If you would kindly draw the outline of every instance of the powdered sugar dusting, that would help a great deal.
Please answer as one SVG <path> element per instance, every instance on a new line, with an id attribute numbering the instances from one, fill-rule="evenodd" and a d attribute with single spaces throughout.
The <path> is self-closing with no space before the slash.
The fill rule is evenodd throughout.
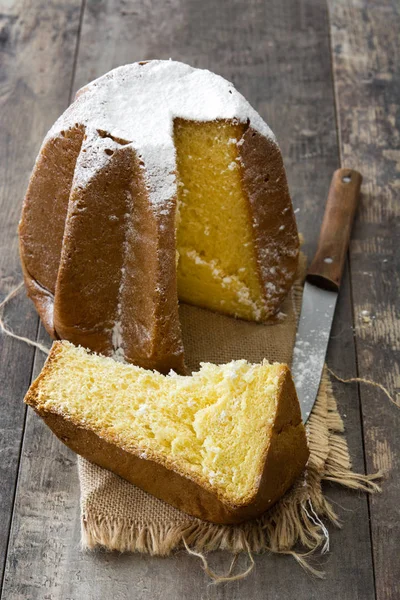
<path id="1" fill-rule="evenodd" d="M 122 319 L 122 302 L 121 302 L 123 290 L 125 282 L 125 275 L 126 271 L 125 267 L 121 267 L 121 276 L 118 294 L 117 314 L 117 318 L 111 331 L 111 339 L 113 348 L 112 355 L 114 359 L 121 362 L 125 362 L 125 355 L 123 347 L 124 340 L 123 336 Z M 127 245 L 125 242 L 125 252 Z"/>
<path id="2" fill-rule="evenodd" d="M 112 357 L 116 360 L 124 362 L 124 352 L 122 348 L 123 340 L 121 323 L 118 319 L 115 323 L 111 331 L 111 337 L 113 348 L 113 352 Z"/>
<path id="3" fill-rule="evenodd" d="M 174 118 L 205 122 L 224 119 L 247 124 L 264 136 L 275 142 L 273 133 L 258 114 L 230 82 L 207 70 L 195 69 L 181 62 L 153 60 L 146 63 L 136 63 L 117 68 L 89 84 L 82 90 L 75 101 L 58 120 L 47 135 L 44 144 L 51 138 L 63 135 L 65 131 L 78 126 L 85 130 L 85 136 L 75 170 L 73 187 L 85 187 L 100 170 L 106 168 L 114 152 L 125 147 L 133 148 L 139 159 L 151 206 L 158 216 L 171 214 L 175 209 L 177 191 L 176 168 L 176 154 L 173 137 Z M 124 360 L 124 335 L 121 302 L 125 277 L 122 269 L 117 312 L 114 325 L 110 331 L 114 358 Z M 251 306 L 256 320 L 260 319 L 264 306 L 254 304 L 247 286 L 238 286 L 237 299 L 242 304 Z M 216 264 L 211 266 L 215 278 L 223 280 L 226 274 L 220 273 Z M 272 297 L 281 293 L 279 287 L 267 290 Z M 244 139 L 230 138 L 229 143 L 241 145 Z M 239 168 L 238 163 L 233 161 L 227 169 L 233 170 Z M 284 286 L 288 274 L 282 273 Z M 160 231 L 165 226 L 161 222 Z"/>
<path id="4" fill-rule="evenodd" d="M 77 186 L 81 187 L 85 187 L 95 174 L 104 168 L 108 163 L 113 152 L 121 146 L 110 138 L 104 138 L 100 136 L 96 130 L 88 126 L 86 128 L 85 135 L 75 168 L 73 184 L 73 188 Z"/>
<path id="5" fill-rule="evenodd" d="M 331 326 L 337 298 L 337 293 L 321 289 L 306 281 L 304 288 L 303 301 L 292 361 L 292 372 L 302 412 L 303 422 L 307 420 L 318 392 Z"/>
<path id="6" fill-rule="evenodd" d="M 246 123 L 271 140 L 275 139 L 271 130 L 240 93 L 236 91 L 232 84 L 221 77 L 207 70 L 195 69 L 181 62 L 153 60 L 145 64 L 136 63 L 120 67 L 89 84 L 53 127 L 48 136 L 54 136 L 78 123 L 111 134 L 114 139 L 123 140 L 133 146 L 144 164 L 150 198 L 155 206 L 163 207 L 176 193 L 176 158 L 173 140 L 173 120 L 178 117 L 188 120 L 209 121 L 220 119 L 235 119 L 239 122 Z"/>

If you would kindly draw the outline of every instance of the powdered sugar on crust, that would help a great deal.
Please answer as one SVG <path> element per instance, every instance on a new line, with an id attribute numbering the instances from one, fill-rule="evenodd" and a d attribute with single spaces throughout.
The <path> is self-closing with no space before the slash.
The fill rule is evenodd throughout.
<path id="1" fill-rule="evenodd" d="M 57 136 L 60 132 L 73 126 L 77 123 L 108 134 L 116 141 L 121 140 L 132 145 L 143 162 L 150 199 L 154 206 L 165 210 L 165 205 L 176 193 L 176 157 L 173 139 L 173 122 L 175 118 L 199 121 L 210 121 L 218 119 L 235 119 L 239 122 L 248 123 L 263 135 L 274 141 L 273 133 L 258 114 L 230 82 L 207 70 L 195 69 L 181 62 L 155 60 L 144 64 L 136 63 L 117 68 L 86 86 L 75 101 L 60 118 L 49 132 L 48 137 Z"/>
<path id="2" fill-rule="evenodd" d="M 75 100 L 54 125 L 44 140 L 44 146 L 51 139 L 63 136 L 65 131 L 78 128 L 85 132 L 79 156 L 75 168 L 72 190 L 87 187 L 101 170 L 107 170 L 114 153 L 129 154 L 130 148 L 138 158 L 147 190 L 149 203 L 155 213 L 160 235 L 167 229 L 176 209 L 180 212 L 177 205 L 176 153 L 174 143 L 174 119 L 178 118 L 190 121 L 208 122 L 220 119 L 244 123 L 276 145 L 276 141 L 272 132 L 263 120 L 231 83 L 210 71 L 195 69 L 180 62 L 155 60 L 144 63 L 137 63 L 117 68 L 84 87 Z M 269 304 L 276 306 L 275 298 L 281 297 L 291 276 L 280 264 L 286 250 L 269 239 L 267 247 L 259 246 L 260 271 L 264 281 L 275 282 L 267 284 L 268 301 L 253 303 L 249 289 L 238 279 L 234 281 L 238 303 L 251 307 L 256 321 L 264 317 Z M 128 340 L 124 315 L 123 298 L 126 285 L 126 274 L 122 265 L 116 312 L 107 322 L 112 356 L 123 361 L 129 354 Z M 214 279 L 221 280 L 221 285 L 231 285 L 233 276 L 222 272 L 217 262 L 209 264 Z M 132 215 L 127 214 L 123 225 L 129 238 L 136 232 L 130 231 Z M 138 339 L 151 338 L 150 332 L 139 322 L 134 326 L 143 328 Z M 240 159 L 229 165 L 228 170 L 240 169 Z M 238 141 L 234 137 L 228 142 L 241 147 L 245 137 Z M 267 254 L 273 255 L 274 260 L 268 260 Z M 80 210 L 87 210 L 83 202 Z M 271 263 L 276 272 L 272 274 Z M 126 255 L 121 264 L 126 264 Z M 196 262 L 202 258 L 196 255 Z M 110 220 L 117 218 L 111 214 Z"/>
<path id="3" fill-rule="evenodd" d="M 122 344 L 123 346 L 122 326 L 119 320 L 115 322 L 115 323 L 111 331 L 111 336 L 113 348 L 112 357 L 116 360 L 121 362 L 125 362 L 125 358 L 123 349 Z"/>
<path id="4" fill-rule="evenodd" d="M 85 138 L 83 141 L 80 153 L 75 167 L 74 178 L 72 188 L 79 187 L 85 187 L 95 174 L 107 166 L 110 158 L 110 154 L 119 148 L 120 144 L 109 138 L 104 138 L 99 135 L 95 128 L 86 125 Z"/>

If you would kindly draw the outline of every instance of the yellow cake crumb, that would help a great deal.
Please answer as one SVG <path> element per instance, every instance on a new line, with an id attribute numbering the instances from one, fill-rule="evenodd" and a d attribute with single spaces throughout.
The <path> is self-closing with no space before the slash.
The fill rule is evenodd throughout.
<path id="1" fill-rule="evenodd" d="M 174 139 L 177 155 L 178 189 L 177 244 L 179 256 L 177 273 L 179 298 L 185 302 L 250 320 L 263 320 L 266 315 L 258 271 L 248 200 L 243 190 L 241 179 L 241 168 L 237 143 L 242 139 L 246 125 L 227 121 L 197 122 L 176 119 L 174 125 Z"/>
<path id="2" fill-rule="evenodd" d="M 117 363 L 111 359 L 92 354 L 67 342 L 63 342 L 55 360 L 37 390 L 37 409 L 58 413 L 108 440 L 112 439 L 122 448 L 137 452 L 142 456 L 168 456 L 181 471 L 204 478 L 218 494 L 240 502 L 258 486 L 275 416 L 282 376 L 288 368 L 283 365 L 265 363 L 253 366 L 244 360 L 233 361 L 225 365 L 202 364 L 200 371 L 190 376 L 180 376 L 173 372 L 166 376 L 134 366 Z"/>

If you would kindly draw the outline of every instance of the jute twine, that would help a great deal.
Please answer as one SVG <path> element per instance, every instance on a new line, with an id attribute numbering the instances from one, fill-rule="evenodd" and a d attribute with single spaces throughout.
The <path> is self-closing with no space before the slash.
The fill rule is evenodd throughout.
<path id="1" fill-rule="evenodd" d="M 322 490 L 323 482 L 330 481 L 355 490 L 375 493 L 380 489 L 375 480 L 382 474 L 365 475 L 353 472 L 346 441 L 343 435 L 343 422 L 338 412 L 327 370 L 325 367 L 317 400 L 307 425 L 310 458 L 304 474 L 281 500 L 259 519 L 237 526 L 222 526 L 204 522 L 184 514 L 107 471 L 81 458 L 78 462 L 81 490 L 82 544 L 84 548 L 91 549 L 101 546 L 110 550 L 133 551 L 165 556 L 182 547 L 199 559 L 206 573 L 216 583 L 241 579 L 247 576 L 254 567 L 253 553 L 265 551 L 292 556 L 301 566 L 318 577 L 324 576 L 322 572 L 313 568 L 309 559 L 318 550 L 322 553 L 329 552 L 329 535 L 327 524 L 340 525 L 338 516 Z M 303 256 L 297 279 L 278 316 L 265 326 L 232 319 L 193 307 L 181 305 L 180 312 L 187 363 L 192 370 L 197 370 L 200 361 L 221 363 L 241 357 L 256 363 L 265 358 L 290 364 L 302 295 L 305 261 Z M 233 553 L 233 559 L 226 574 L 220 575 L 213 571 L 206 557 L 207 552 L 223 549 Z M 16 334 L 5 325 L 3 314 L 5 305 L 21 290 L 22 282 L 0 304 L 0 329 L 7 335 L 33 346 L 46 353 L 49 349 L 37 342 Z M 345 383 L 356 381 L 379 387 L 398 406 L 387 390 L 381 384 L 361 378 L 343 379 L 332 373 L 335 378 Z M 246 552 L 249 562 L 242 572 L 234 573 L 240 552 Z"/>
<path id="2" fill-rule="evenodd" d="M 3 319 L 3 312 L 5 307 L 11 299 L 17 295 L 19 291 L 23 288 L 25 282 L 21 281 L 16 287 L 9 292 L 0 304 L 0 328 L 3 333 L 7 336 L 23 342 L 29 345 L 37 348 L 46 354 L 49 354 L 49 348 L 48 348 L 36 341 L 31 340 L 28 338 L 16 334 L 10 329 L 6 325 Z"/>

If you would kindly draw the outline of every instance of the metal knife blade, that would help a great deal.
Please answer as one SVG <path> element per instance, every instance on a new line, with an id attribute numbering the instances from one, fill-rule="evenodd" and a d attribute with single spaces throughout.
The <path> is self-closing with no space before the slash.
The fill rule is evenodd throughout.
<path id="1" fill-rule="evenodd" d="M 338 293 L 333 291 L 324 290 L 306 281 L 304 286 L 302 307 L 297 331 L 292 363 L 292 372 L 297 393 L 299 399 L 303 422 L 307 421 L 316 398 L 318 392 L 328 344 Z"/>
<path id="2" fill-rule="evenodd" d="M 356 171 L 348 169 L 339 169 L 333 175 L 322 225 L 316 254 L 307 273 L 303 294 L 302 304 L 292 361 L 292 374 L 300 404 L 303 422 L 307 421 L 316 400 L 319 388 L 342 275 L 343 271 L 362 180 L 361 175 Z"/>

